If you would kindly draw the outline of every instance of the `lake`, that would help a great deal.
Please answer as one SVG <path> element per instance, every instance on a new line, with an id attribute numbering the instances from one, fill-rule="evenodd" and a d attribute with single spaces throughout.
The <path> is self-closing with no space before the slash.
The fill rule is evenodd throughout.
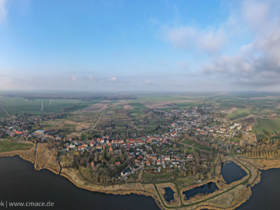
<path id="1" fill-rule="evenodd" d="M 61 176 L 55 174 L 48 170 L 36 171 L 31 163 L 17 156 L 15 157 L 10 157 L 0 158 L 0 201 L 12 201 L 47 202 L 49 201 L 54 202 L 54 207 L 48 209 L 77 209 L 86 209 L 97 210 L 101 209 L 128 210 L 132 209 L 139 210 L 160 210 L 153 198 L 149 197 L 131 194 L 132 195 L 109 195 L 100 193 L 92 192 L 78 188 L 67 179 Z M 261 178 L 261 182 L 256 185 L 252 188 L 252 195 L 248 201 L 236 209 L 241 210 L 246 210 L 250 209 L 259 210 L 267 209 L 272 210 L 276 210 L 280 209 L 280 200 L 278 196 L 280 193 L 280 169 L 271 169 L 266 171 L 262 171 Z M 9 209 L 14 209 L 10 207 Z"/>
<path id="2" fill-rule="evenodd" d="M 266 209 L 269 210 L 279 210 L 280 208 L 280 201 L 279 197 L 280 191 L 280 169 L 270 169 L 265 171 L 261 171 L 261 182 L 254 186 L 251 190 L 252 190 L 252 194 L 249 200 L 245 203 L 236 209 L 241 210 L 249 210 L 247 209 L 262 210 Z"/>
<path id="3" fill-rule="evenodd" d="M 143 209 L 158 210 L 159 208 L 153 198 L 134 194 L 126 195 L 115 195 L 105 194 L 84 190 L 77 187 L 64 177 L 57 175 L 46 169 L 40 171 L 36 171 L 33 164 L 20 158 L 18 155 L 14 157 L 10 157 L 0 158 L 0 201 L 6 201 L 10 202 L 14 201 L 23 202 L 47 202 L 49 201 L 54 202 L 54 207 L 50 207 L 49 209 L 57 209 L 61 210 L 66 209 L 66 210 L 73 209 L 79 210 L 80 209 L 92 209 L 90 210 L 109 209 L 119 210 L 132 209 L 141 210 Z M 46 206 L 42 209 L 48 209 Z M 7 208 L 12 210 L 12 207 Z M 33 207 L 34 210 L 37 207 Z"/>

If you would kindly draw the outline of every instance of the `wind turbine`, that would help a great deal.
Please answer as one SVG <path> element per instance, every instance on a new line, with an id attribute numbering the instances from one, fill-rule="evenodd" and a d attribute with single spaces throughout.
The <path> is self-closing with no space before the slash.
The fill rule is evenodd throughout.
<path id="1" fill-rule="evenodd" d="M 41 110 L 39 111 L 43 111 L 43 102 L 42 100 Z"/>

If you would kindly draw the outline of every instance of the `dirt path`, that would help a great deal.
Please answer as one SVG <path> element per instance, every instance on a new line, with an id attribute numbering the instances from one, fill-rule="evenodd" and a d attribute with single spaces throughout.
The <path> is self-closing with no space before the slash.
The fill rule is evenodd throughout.
<path id="1" fill-rule="evenodd" d="M 4 112 L 5 112 L 8 117 L 10 117 L 10 114 L 6 111 L 2 105 L 2 102 L 0 102 L 0 106 Z"/>
<path id="2" fill-rule="evenodd" d="M 105 111 L 104 109 L 96 122 L 93 127 L 91 127 L 81 132 L 83 133 L 90 130 L 95 129 L 95 128 L 99 122 L 103 115 Z"/>

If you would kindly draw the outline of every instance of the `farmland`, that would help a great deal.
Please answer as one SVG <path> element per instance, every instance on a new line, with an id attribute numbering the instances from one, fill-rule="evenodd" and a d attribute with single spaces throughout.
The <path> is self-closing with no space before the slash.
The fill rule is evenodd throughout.
<path id="1" fill-rule="evenodd" d="M 49 99 L 36 99 L 30 100 L 22 98 L 16 97 L 6 97 L 0 96 L 0 101 L 9 114 L 13 115 L 16 114 L 23 114 L 25 113 L 37 115 L 48 114 L 52 114 L 61 112 L 62 109 L 73 107 L 74 105 L 78 105 L 74 108 L 76 109 L 80 109 L 91 105 L 98 102 L 99 101 L 94 101 L 84 102 L 79 100 L 67 99 L 53 99 L 52 98 L 51 103 Z M 1 108 L 0 113 L 0 117 L 6 117 Z M 41 110 L 42 101 L 44 106 L 43 111 L 39 111 Z"/>
<path id="2" fill-rule="evenodd" d="M 236 110 L 227 115 L 227 118 L 232 119 L 236 119 L 248 116 L 249 115 L 256 112 L 257 111 L 256 109 L 246 108 L 240 108 Z"/>
<path id="3" fill-rule="evenodd" d="M 257 125 L 254 126 L 254 130 L 256 133 L 263 134 L 267 131 L 271 133 L 272 134 L 277 134 L 275 133 L 280 132 L 280 120 L 279 118 L 275 119 L 258 118 L 257 121 Z"/>

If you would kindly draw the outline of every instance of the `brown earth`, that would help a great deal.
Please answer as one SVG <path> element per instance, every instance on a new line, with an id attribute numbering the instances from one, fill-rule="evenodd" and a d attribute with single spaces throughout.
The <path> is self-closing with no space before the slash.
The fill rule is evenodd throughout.
<path id="1" fill-rule="evenodd" d="M 241 146 L 246 143 L 252 144 L 257 142 L 257 139 L 255 134 L 249 133 L 245 133 L 242 135 L 242 139 L 240 141 L 240 146 Z"/>
<path id="2" fill-rule="evenodd" d="M 253 97 L 249 99 L 252 100 L 257 100 L 270 99 L 279 99 L 279 97 L 271 96 L 266 96 L 264 97 Z"/>
<path id="3" fill-rule="evenodd" d="M 123 109 L 129 109 L 127 110 L 133 109 L 131 105 L 129 104 L 124 104 L 123 107 Z"/>
<path id="4" fill-rule="evenodd" d="M 235 107 L 231 107 L 230 109 L 226 110 L 222 110 L 219 112 L 223 113 L 228 114 L 238 109 Z"/>
<path id="5" fill-rule="evenodd" d="M 101 112 L 106 109 L 111 102 L 110 100 L 105 100 L 99 103 L 97 103 L 85 108 L 72 112 L 72 114 L 78 114 L 86 112 Z"/>
<path id="6" fill-rule="evenodd" d="M 141 103 L 148 108 L 152 109 L 155 108 L 164 108 L 172 106 L 177 105 L 177 103 L 182 103 L 195 102 L 197 101 L 191 100 L 184 100 L 180 101 L 163 101 L 153 102 L 149 102 Z"/>

